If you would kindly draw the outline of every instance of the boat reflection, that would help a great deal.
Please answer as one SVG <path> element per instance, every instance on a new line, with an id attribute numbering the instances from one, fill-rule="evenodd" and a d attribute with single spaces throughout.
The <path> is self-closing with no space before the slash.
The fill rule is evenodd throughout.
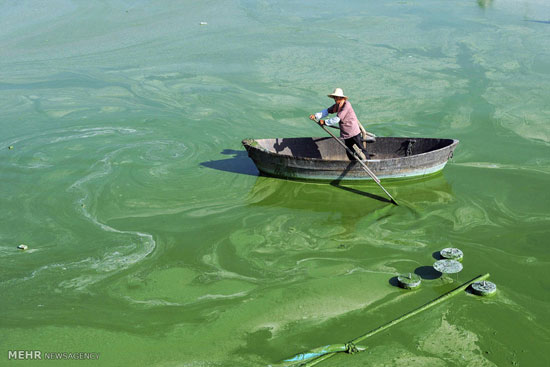
<path id="1" fill-rule="evenodd" d="M 257 205 L 269 207 L 283 207 L 293 209 L 323 212 L 339 213 L 343 216 L 359 216 L 366 215 L 388 205 L 389 200 L 379 195 L 384 194 L 374 182 L 362 183 L 354 183 L 333 181 L 329 183 L 308 182 L 278 179 L 259 175 L 246 200 L 251 205 Z M 383 184 L 400 203 L 410 207 L 422 202 L 444 202 L 453 200 L 452 188 L 445 178 L 444 173 L 440 173 L 420 179 L 389 182 Z M 368 200 L 372 198 L 377 200 Z"/>

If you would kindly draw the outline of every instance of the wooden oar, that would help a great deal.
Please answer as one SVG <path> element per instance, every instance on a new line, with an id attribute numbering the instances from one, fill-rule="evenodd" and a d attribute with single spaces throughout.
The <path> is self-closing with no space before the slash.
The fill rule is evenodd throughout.
<path id="1" fill-rule="evenodd" d="M 392 204 L 398 205 L 398 204 L 388 191 L 381 185 L 380 180 L 367 166 L 364 162 L 363 163 L 357 153 L 348 148 L 343 142 L 339 139 L 323 125 L 319 125 L 329 134 L 345 149 L 353 156 L 355 157 L 357 161 L 367 173 L 380 187 L 386 194 L 391 200 Z"/>

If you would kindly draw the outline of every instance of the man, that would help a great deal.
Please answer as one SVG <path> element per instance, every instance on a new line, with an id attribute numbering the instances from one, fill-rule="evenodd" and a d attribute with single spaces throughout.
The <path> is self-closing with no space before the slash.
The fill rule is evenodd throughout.
<path id="1" fill-rule="evenodd" d="M 344 141 L 345 145 L 353 152 L 354 150 L 354 146 L 357 146 L 363 153 L 368 160 L 369 155 L 362 142 L 361 131 L 360 125 L 355 113 L 347 96 L 344 95 L 342 88 L 336 88 L 333 93 L 328 95 L 328 97 L 334 99 L 335 103 L 330 107 L 313 115 L 309 115 L 309 119 L 317 121 L 322 126 L 334 126 L 339 125 L 340 131 L 340 136 Z M 346 149 L 346 154 L 350 160 L 356 159 Z M 323 118 L 336 112 L 337 116 L 324 120 Z"/>

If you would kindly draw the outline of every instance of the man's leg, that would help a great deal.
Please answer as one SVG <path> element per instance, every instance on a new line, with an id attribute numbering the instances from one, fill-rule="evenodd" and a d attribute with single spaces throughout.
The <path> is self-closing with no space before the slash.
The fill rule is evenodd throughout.
<path id="1" fill-rule="evenodd" d="M 353 145 L 356 145 L 363 153 L 366 159 L 370 158 L 369 157 L 369 155 L 366 149 L 363 144 L 361 134 L 359 134 L 355 136 L 349 139 L 352 140 L 351 145 L 352 145 L 351 149 L 354 150 Z"/>
<path id="2" fill-rule="evenodd" d="M 344 142 L 347 148 L 348 147 L 353 153 L 354 151 L 354 147 L 355 143 L 354 138 L 347 138 L 349 139 L 344 139 Z M 347 154 L 349 160 L 355 160 L 355 156 L 351 154 L 350 154 L 348 150 L 346 150 L 346 154 Z"/>

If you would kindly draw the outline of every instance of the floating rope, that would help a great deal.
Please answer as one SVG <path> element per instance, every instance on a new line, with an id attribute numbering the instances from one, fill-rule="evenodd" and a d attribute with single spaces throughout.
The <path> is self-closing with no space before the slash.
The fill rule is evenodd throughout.
<path id="1" fill-rule="evenodd" d="M 473 283 L 483 281 L 491 275 L 488 273 L 484 275 L 480 275 L 456 288 L 429 302 L 423 305 L 410 312 L 403 315 L 398 318 L 370 331 L 367 333 L 351 341 L 347 344 L 337 344 L 337 346 L 342 346 L 352 345 L 354 346 L 358 343 L 374 335 L 411 317 L 436 305 L 443 302 L 465 290 Z M 309 367 L 316 365 L 321 362 L 332 357 L 338 352 L 347 351 L 345 350 L 339 350 L 336 352 L 329 352 L 316 357 L 312 356 L 307 359 L 316 358 L 309 361 L 302 366 Z M 289 362 L 307 361 L 305 360 L 285 360 Z M 312 350 L 312 352 L 323 348 L 323 347 Z M 307 353 L 296 356 L 296 357 L 307 354 Z"/>

